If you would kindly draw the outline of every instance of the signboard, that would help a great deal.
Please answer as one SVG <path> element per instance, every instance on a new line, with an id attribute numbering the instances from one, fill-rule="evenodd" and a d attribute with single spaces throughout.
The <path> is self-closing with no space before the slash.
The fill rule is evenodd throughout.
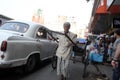
<path id="1" fill-rule="evenodd" d="M 120 28 L 120 18 L 113 18 L 113 28 Z"/>

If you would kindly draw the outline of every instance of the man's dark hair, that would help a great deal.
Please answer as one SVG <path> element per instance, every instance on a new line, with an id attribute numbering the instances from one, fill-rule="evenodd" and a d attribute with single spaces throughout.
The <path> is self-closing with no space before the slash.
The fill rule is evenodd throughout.
<path id="1" fill-rule="evenodd" d="M 118 35 L 120 35 L 120 29 L 116 29 L 118 30 L 115 30 L 115 33 Z"/>

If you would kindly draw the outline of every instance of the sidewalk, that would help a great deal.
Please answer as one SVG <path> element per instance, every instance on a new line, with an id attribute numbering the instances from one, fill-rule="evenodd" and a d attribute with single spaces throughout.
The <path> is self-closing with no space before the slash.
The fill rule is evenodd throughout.
<path id="1" fill-rule="evenodd" d="M 104 64 L 105 65 L 99 64 L 98 66 L 102 74 L 104 74 L 103 77 L 99 76 L 98 77 L 98 73 L 95 67 L 91 64 L 90 63 L 87 67 L 87 73 L 88 73 L 87 77 L 84 78 L 82 77 L 84 66 L 82 62 L 81 64 L 80 57 L 76 57 L 75 62 L 74 64 L 72 60 L 70 61 L 70 65 L 69 70 L 70 68 L 70 74 L 71 76 L 69 80 L 112 80 L 112 66 Z"/>

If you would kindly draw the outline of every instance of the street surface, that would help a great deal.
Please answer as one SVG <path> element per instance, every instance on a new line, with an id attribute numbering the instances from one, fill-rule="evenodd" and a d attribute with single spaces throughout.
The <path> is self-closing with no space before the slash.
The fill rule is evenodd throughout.
<path id="1" fill-rule="evenodd" d="M 28 74 L 29 75 L 21 74 L 17 73 L 13 71 L 1 71 L 0 74 L 0 80 L 59 80 L 59 78 L 56 74 L 56 70 L 53 70 L 51 67 L 51 66 L 50 62 L 46 61 L 44 61 L 45 64 L 41 66 L 39 67 L 41 68 L 39 68 L 32 73 Z M 94 66 L 90 65 L 87 67 L 87 70 L 89 74 L 86 78 L 83 79 L 82 77 L 83 71 L 83 67 L 84 67 L 82 63 L 80 62 L 73 63 L 71 60 L 70 63 L 69 67 L 70 77 L 66 80 L 103 80 L 101 79 L 96 79 L 94 75 L 97 74 L 96 68 Z M 112 72 L 112 67 L 110 65 L 104 66 L 106 65 L 99 65 L 99 67 L 102 73 L 108 75 L 106 76 L 110 79 L 108 80 L 111 80 Z"/>

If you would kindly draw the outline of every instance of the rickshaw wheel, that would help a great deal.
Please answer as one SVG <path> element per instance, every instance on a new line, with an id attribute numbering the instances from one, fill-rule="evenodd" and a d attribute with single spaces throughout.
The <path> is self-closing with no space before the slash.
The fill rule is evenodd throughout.
<path id="1" fill-rule="evenodd" d="M 57 56 L 55 55 L 53 55 L 52 60 L 52 64 L 51 65 L 53 69 L 56 69 L 57 67 Z"/>

